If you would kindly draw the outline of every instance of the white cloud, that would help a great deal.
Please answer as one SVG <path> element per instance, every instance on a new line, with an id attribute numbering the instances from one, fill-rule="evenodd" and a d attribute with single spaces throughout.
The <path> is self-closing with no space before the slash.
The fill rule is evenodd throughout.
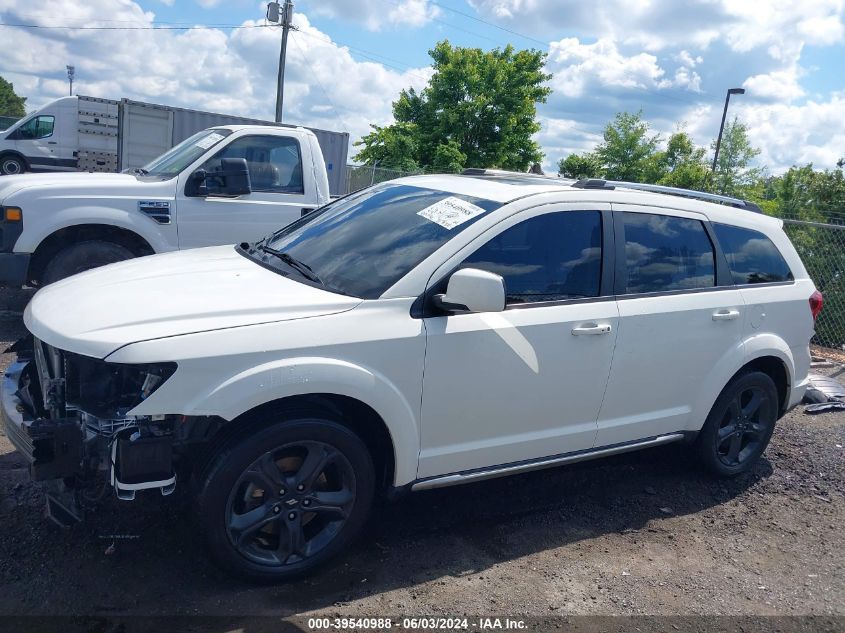
<path id="1" fill-rule="evenodd" d="M 591 44 L 583 44 L 576 38 L 566 38 L 550 44 L 547 68 L 554 75 L 551 84 L 558 95 L 570 98 L 577 98 L 596 89 L 663 89 L 677 87 L 696 92 L 700 91 L 700 77 L 692 68 L 696 64 L 695 60 L 684 57 L 682 61 L 689 64 L 677 68 L 672 78 L 667 78 L 665 69 L 661 67 L 656 56 L 649 53 L 643 52 L 627 56 L 621 52 L 613 40 L 601 39 Z"/>
<path id="2" fill-rule="evenodd" d="M 66 93 L 65 63 L 76 65 L 75 93 L 108 98 L 122 97 L 264 119 L 273 119 L 280 30 L 276 27 L 262 27 L 263 21 L 246 21 L 243 28 L 226 32 L 217 29 L 173 30 L 73 31 L 58 30 L 4 29 L 4 54 L 0 59 L 0 74 L 12 81 L 20 94 L 29 97 L 27 108 L 32 109 Z M 377 63 L 355 61 L 349 50 L 333 42 L 330 37 L 312 26 L 304 14 L 294 13 L 294 23 L 301 30 L 291 34 L 288 51 L 285 100 L 285 120 L 309 126 L 350 132 L 353 140 L 368 132 L 370 123 L 388 123 L 391 118 L 391 102 L 403 87 L 423 87 L 431 73 L 427 67 L 398 73 Z M 129 0 L 88 0 L 83 7 L 73 0 L 56 0 L 51 8 L 70 24 L 97 24 L 97 20 L 120 20 L 140 26 L 151 26 L 153 17 Z M 38 19 L 17 2 L 0 0 L 0 19 L 9 22 Z"/>
<path id="3" fill-rule="evenodd" d="M 379 30 L 385 26 L 403 26 L 418 27 L 423 26 L 442 13 L 439 7 L 426 0 L 315 0 L 311 2 L 305 1 L 302 8 L 315 14 L 335 18 L 339 18 L 364 25 L 368 30 L 375 31 Z"/>
<path id="4" fill-rule="evenodd" d="M 209 9 L 214 7 L 220 4 L 221 0 L 196 0 L 197 4 L 199 4 L 202 8 Z M 164 0 L 169 1 L 172 5 L 173 0 Z"/>
<path id="5" fill-rule="evenodd" d="M 779 100 L 790 102 L 804 96 L 804 92 L 799 83 L 800 69 L 794 65 L 789 68 L 752 76 L 745 80 L 743 85 L 756 99 L 771 100 Z"/>

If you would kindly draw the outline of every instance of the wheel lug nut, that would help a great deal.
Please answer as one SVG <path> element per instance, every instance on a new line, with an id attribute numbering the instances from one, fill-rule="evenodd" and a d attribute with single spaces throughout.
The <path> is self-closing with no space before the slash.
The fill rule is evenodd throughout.
<path id="1" fill-rule="evenodd" d="M 279 494 L 280 496 L 284 496 L 286 494 L 286 490 L 283 488 L 279 490 Z"/>
<path id="2" fill-rule="evenodd" d="M 301 490 L 302 492 L 305 488 L 304 484 L 300 484 L 297 486 L 297 490 L 301 492 Z"/>
<path id="3" fill-rule="evenodd" d="M 273 508 L 273 512 L 277 514 L 280 513 L 281 509 L 277 506 Z"/>
<path id="4" fill-rule="evenodd" d="M 292 512 L 288 514 L 288 517 L 290 520 L 294 520 L 296 518 L 296 514 L 293 512 Z"/>
<path id="5" fill-rule="evenodd" d="M 310 506 L 311 502 L 309 499 L 305 499 L 304 501 L 303 499 L 303 506 Z"/>

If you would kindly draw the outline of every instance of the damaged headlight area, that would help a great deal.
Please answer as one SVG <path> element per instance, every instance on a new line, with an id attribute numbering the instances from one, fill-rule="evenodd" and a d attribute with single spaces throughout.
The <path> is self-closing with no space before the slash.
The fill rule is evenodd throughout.
<path id="1" fill-rule="evenodd" d="M 137 490 L 158 488 L 165 496 L 174 490 L 176 479 L 174 464 L 174 439 L 184 422 L 183 415 L 129 415 L 132 410 L 156 392 L 178 370 L 175 363 L 132 365 L 113 363 L 60 350 L 35 338 L 14 345 L 19 360 L 6 373 L 3 389 L 3 412 L 9 438 L 30 463 L 30 473 L 34 480 L 48 481 L 48 510 L 51 517 L 64 524 L 80 519 L 86 500 L 98 500 L 110 486 L 121 499 L 133 499 Z"/>

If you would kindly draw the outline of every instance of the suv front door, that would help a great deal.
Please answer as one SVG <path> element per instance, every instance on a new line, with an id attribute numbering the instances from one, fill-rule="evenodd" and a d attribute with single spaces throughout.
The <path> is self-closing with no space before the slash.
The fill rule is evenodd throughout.
<path id="1" fill-rule="evenodd" d="M 427 340 L 421 421 L 421 450 L 418 474 L 420 478 L 487 467 L 592 448 L 596 432 L 596 421 L 608 378 L 618 324 L 618 310 L 611 294 L 610 260 L 602 254 L 612 252 L 613 235 L 608 205 L 590 204 L 587 211 L 583 205 L 553 205 L 526 211 L 503 221 L 467 246 L 433 275 L 437 292 L 453 270 L 463 267 L 479 268 L 499 274 L 506 280 L 507 306 L 503 312 L 430 316 L 424 320 Z"/>
<path id="2" fill-rule="evenodd" d="M 198 168 L 212 174 L 219 169 L 223 158 L 244 158 L 248 164 L 252 193 L 232 198 L 215 191 L 213 179 L 209 179 L 208 195 L 186 195 L 186 187 L 191 171 L 180 176 L 177 214 L 179 245 L 181 249 L 257 240 L 283 227 L 302 216 L 303 207 L 313 207 L 313 196 L 306 195 L 306 191 L 316 191 L 311 172 L 303 168 L 303 158 L 299 140 L 293 135 L 260 135 L 250 134 L 233 139 Z"/>
<path id="3" fill-rule="evenodd" d="M 597 446 L 606 446 L 684 430 L 703 425 L 704 419 L 690 420 L 691 412 L 702 409 L 697 399 L 714 390 L 717 394 L 730 377 L 733 367 L 741 366 L 744 350 L 741 337 L 745 306 L 741 293 L 733 284 L 725 261 L 704 216 L 696 213 L 613 203 L 617 248 L 615 284 L 621 322 L 607 391 L 598 421 Z"/>

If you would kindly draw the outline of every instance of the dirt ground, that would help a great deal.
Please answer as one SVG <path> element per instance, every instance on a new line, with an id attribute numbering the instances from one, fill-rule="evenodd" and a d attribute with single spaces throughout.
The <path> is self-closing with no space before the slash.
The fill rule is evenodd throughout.
<path id="1" fill-rule="evenodd" d="M 333 567 L 306 581 L 280 586 L 251 586 L 226 576 L 211 565 L 195 532 L 183 497 L 148 494 L 135 503 L 113 501 L 88 522 L 66 531 L 44 520 L 41 488 L 29 481 L 24 464 L 2 435 L 0 446 L 0 616 L 47 614 L 103 616 L 198 614 L 231 616 L 313 614 L 370 616 L 516 614 L 534 616 L 589 614 L 616 615 L 646 614 L 845 615 L 845 468 L 845 412 L 808 416 L 799 407 L 780 422 L 770 446 L 753 473 L 731 481 L 715 481 L 699 472 L 684 449 L 678 445 L 473 485 L 414 494 L 378 507 L 362 540 Z M 23 333 L 19 313 L 28 299 L 27 293 L 0 291 L 0 342 L 9 343 Z M 0 358 L 2 368 L 11 360 L 7 353 Z"/>

